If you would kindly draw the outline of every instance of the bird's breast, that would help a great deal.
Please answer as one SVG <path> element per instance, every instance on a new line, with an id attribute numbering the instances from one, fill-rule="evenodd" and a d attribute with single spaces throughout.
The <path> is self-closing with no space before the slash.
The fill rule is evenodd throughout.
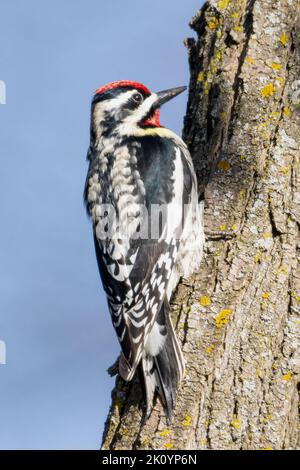
<path id="1" fill-rule="evenodd" d="M 126 239 L 136 230 L 140 222 L 141 214 L 141 207 L 144 203 L 145 195 L 145 188 L 137 166 L 137 156 L 138 144 L 129 146 L 124 144 L 112 145 L 114 144 L 109 139 L 102 141 L 102 147 L 97 150 L 97 154 L 92 162 L 88 183 L 87 193 L 87 197 L 89 212 L 94 224 L 95 229 L 99 231 L 99 226 L 103 224 L 104 217 L 109 213 L 109 219 L 110 228 L 115 231 L 118 229 L 121 234 L 126 230 L 127 234 Z"/>

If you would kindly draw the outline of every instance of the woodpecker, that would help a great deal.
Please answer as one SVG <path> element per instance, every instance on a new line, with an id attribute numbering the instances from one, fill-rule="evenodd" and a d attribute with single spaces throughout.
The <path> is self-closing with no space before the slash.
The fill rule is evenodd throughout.
<path id="1" fill-rule="evenodd" d="M 132 81 L 123 80 L 110 83 L 97 89 L 93 97 L 91 107 L 90 142 L 87 158 L 89 164 L 84 193 L 84 198 L 88 214 L 92 221 L 94 242 L 98 266 L 110 313 L 121 347 L 121 352 L 117 362 L 118 373 L 126 381 L 131 381 L 137 370 L 141 375 L 145 395 L 146 417 L 150 415 L 156 393 L 160 396 L 168 422 L 170 422 L 175 404 L 178 386 L 184 374 L 184 359 L 169 313 L 169 302 L 181 276 L 187 277 L 196 270 L 200 263 L 203 251 L 204 237 L 202 218 L 202 206 L 198 203 L 197 182 L 190 154 L 184 142 L 173 132 L 160 124 L 160 106 L 187 89 L 181 87 L 153 93 L 143 84 Z"/>

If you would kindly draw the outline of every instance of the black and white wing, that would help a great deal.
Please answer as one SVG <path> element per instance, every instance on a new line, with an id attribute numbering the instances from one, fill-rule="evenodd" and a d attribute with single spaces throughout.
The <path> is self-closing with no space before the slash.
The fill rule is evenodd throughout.
<path id="1" fill-rule="evenodd" d="M 144 139 L 142 154 L 138 160 L 137 169 L 143 182 L 145 191 L 145 204 L 147 211 L 139 221 L 140 226 L 147 224 L 148 229 L 153 221 L 152 207 L 162 207 L 165 215 L 162 220 L 158 238 L 138 238 L 101 240 L 97 236 L 97 230 L 94 231 L 95 243 L 98 265 L 104 288 L 106 292 L 113 325 L 117 333 L 122 350 L 119 366 L 119 371 L 124 380 L 131 380 L 139 363 L 153 325 L 165 299 L 168 286 L 177 257 L 183 225 L 184 205 L 189 203 L 192 183 L 192 178 L 182 150 L 170 140 L 167 144 L 163 141 L 155 150 L 151 141 L 147 144 Z M 161 161 L 167 154 L 169 161 Z M 160 147 L 168 144 L 168 149 Z"/>

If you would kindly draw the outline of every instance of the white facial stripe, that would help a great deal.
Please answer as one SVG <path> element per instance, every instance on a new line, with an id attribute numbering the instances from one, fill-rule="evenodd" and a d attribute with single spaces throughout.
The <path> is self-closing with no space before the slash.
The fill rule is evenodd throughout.
<path id="1" fill-rule="evenodd" d="M 146 116 L 153 105 L 157 99 L 158 99 L 157 94 L 154 93 L 147 97 L 144 101 L 134 113 L 126 117 L 123 122 L 126 125 L 133 125 L 139 122 Z"/>
<path id="2" fill-rule="evenodd" d="M 121 93 L 119 96 L 110 100 L 107 100 L 108 110 L 117 109 L 119 108 L 129 100 L 136 92 L 135 90 L 129 90 L 129 91 Z"/>
<path id="3" fill-rule="evenodd" d="M 122 93 L 117 97 L 109 100 L 104 100 L 102 103 L 101 101 L 95 105 L 94 112 L 94 120 L 99 123 L 99 122 L 103 121 L 105 117 L 105 113 L 108 113 L 114 110 L 119 108 L 128 101 L 131 97 L 137 91 L 133 90 L 132 90 Z"/>
<path id="4" fill-rule="evenodd" d="M 123 104 L 125 104 L 136 91 L 134 90 L 130 90 L 120 94 L 118 97 L 96 103 L 93 113 L 93 123 L 96 134 L 98 140 L 101 136 L 102 132 L 102 128 L 99 124 L 104 121 L 107 115 L 113 112 L 115 113 Z"/>
<path id="5" fill-rule="evenodd" d="M 124 118 L 117 128 L 118 133 L 121 135 L 144 135 L 144 131 L 140 129 L 139 124 L 147 115 L 155 102 L 156 102 L 158 98 L 157 94 L 153 93 L 143 101 L 139 107 L 131 112 L 126 118 Z M 114 113 L 117 114 L 117 110 L 121 108 L 138 90 L 130 90 L 122 93 L 116 98 L 97 103 L 94 109 L 93 117 L 96 133 L 100 138 L 102 130 L 99 126 L 100 123 L 105 120 L 106 114 Z"/>
<path id="6" fill-rule="evenodd" d="M 139 127 L 139 124 L 148 113 L 153 105 L 156 101 L 158 99 L 157 94 L 153 93 L 147 98 L 144 101 L 137 110 L 133 113 L 126 117 L 123 121 L 118 127 L 118 133 L 121 135 L 133 135 L 137 136 L 141 135 L 145 135 L 144 130 Z"/>

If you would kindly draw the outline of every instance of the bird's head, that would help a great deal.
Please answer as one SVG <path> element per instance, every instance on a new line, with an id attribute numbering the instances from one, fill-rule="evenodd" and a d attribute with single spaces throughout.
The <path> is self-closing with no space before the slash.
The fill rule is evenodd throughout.
<path id="1" fill-rule="evenodd" d="M 150 91 L 147 87 L 140 83 L 131 81 L 116 81 L 108 84 L 96 90 L 92 102 L 91 130 L 95 138 L 105 135 L 119 134 L 120 135 L 140 135 L 143 129 L 161 127 L 159 116 L 161 106 L 168 101 L 184 91 L 187 87 L 181 87 L 170 89 L 155 93 Z"/>

